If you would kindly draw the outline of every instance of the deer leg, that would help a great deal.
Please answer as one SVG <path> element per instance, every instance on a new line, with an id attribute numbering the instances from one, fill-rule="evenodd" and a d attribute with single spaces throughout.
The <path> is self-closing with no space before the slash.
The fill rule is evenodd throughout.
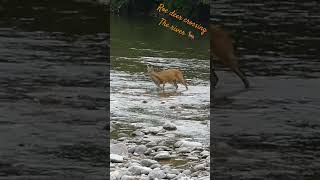
<path id="1" fill-rule="evenodd" d="M 179 82 L 179 83 L 183 84 L 186 88 L 187 90 L 188 88 L 186 82 L 184 79 L 180 79 Z"/>
<path id="2" fill-rule="evenodd" d="M 160 89 L 161 89 L 160 85 L 161 84 L 157 83 L 156 84 L 159 90 Z"/>
<path id="3" fill-rule="evenodd" d="M 174 81 L 174 85 L 177 90 L 178 88 L 178 86 L 176 81 Z"/>
<path id="4" fill-rule="evenodd" d="M 219 80 L 219 79 L 216 73 L 215 72 L 214 70 L 213 72 L 213 87 L 215 88 Z"/>
<path id="5" fill-rule="evenodd" d="M 249 88 L 250 87 L 250 83 L 249 82 L 242 71 L 238 68 L 232 68 L 233 72 L 235 72 L 238 76 L 243 82 L 245 86 L 245 88 Z"/>

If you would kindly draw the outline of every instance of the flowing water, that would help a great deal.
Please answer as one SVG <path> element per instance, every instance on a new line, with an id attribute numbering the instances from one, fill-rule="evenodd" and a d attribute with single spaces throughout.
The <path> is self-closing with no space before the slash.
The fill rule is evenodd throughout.
<path id="1" fill-rule="evenodd" d="M 210 72 L 209 65 L 209 41 L 205 38 L 198 38 L 198 40 L 190 40 L 186 38 L 182 38 L 173 32 L 158 26 L 158 19 L 142 17 L 128 18 L 113 16 L 111 18 L 111 76 L 111 114 L 112 121 L 133 124 L 138 124 L 144 126 L 160 126 L 167 122 L 171 122 L 177 126 L 176 134 L 192 138 L 205 144 L 209 144 L 209 113 L 210 93 L 209 76 Z M 145 73 L 147 70 L 147 65 L 162 69 L 174 68 L 178 68 L 182 70 L 188 85 L 188 91 L 183 85 L 179 84 L 177 91 L 171 84 L 166 84 L 164 91 L 158 90 L 156 86 L 152 81 Z"/>
<path id="2" fill-rule="evenodd" d="M 256 1 L 224 0 L 215 2 L 212 7 L 211 20 L 216 24 L 223 24 L 235 39 L 238 55 L 242 69 L 247 75 L 252 86 L 249 90 L 244 90 L 241 81 L 233 74 L 220 65 L 217 69 L 220 82 L 215 92 L 211 131 L 213 135 L 216 146 L 215 156 L 212 160 L 216 179 L 319 179 L 320 165 L 320 114 L 319 110 L 320 102 L 320 61 L 319 56 L 320 38 L 320 3 L 314 0 L 300 1 Z"/>
<path id="3" fill-rule="evenodd" d="M 106 16 L 108 12 L 105 8 L 85 3 L 76 3 L 69 1 L 11 1 L 0 1 L 0 152 L 0 179 L 69 179 L 105 179 L 107 152 L 107 138 L 105 129 L 107 116 L 105 109 L 109 100 L 104 89 L 106 69 L 107 47 L 107 40 L 108 36 Z"/>

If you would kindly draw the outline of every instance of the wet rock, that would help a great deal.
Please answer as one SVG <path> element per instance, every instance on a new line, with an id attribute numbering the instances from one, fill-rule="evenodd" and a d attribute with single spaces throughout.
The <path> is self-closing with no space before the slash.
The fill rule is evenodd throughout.
<path id="1" fill-rule="evenodd" d="M 149 167 L 153 165 L 159 163 L 157 161 L 150 159 L 144 159 L 140 161 L 141 165 L 144 166 Z"/>
<path id="2" fill-rule="evenodd" d="M 202 144 L 198 142 L 187 141 L 183 140 L 184 141 L 178 141 L 175 145 L 175 147 L 180 147 L 180 148 L 184 147 L 192 149 L 192 150 L 196 148 L 201 148 L 202 146 Z"/>
<path id="3" fill-rule="evenodd" d="M 127 175 L 123 175 L 121 178 L 121 180 L 136 180 L 136 177 Z"/>
<path id="4" fill-rule="evenodd" d="M 144 136 L 145 134 L 139 130 L 137 130 L 133 132 L 132 135 L 135 136 Z"/>
<path id="5" fill-rule="evenodd" d="M 193 177 L 197 177 L 199 175 L 199 171 L 196 171 L 192 173 L 191 176 Z"/>
<path id="6" fill-rule="evenodd" d="M 120 171 L 114 171 L 110 173 L 110 179 L 112 180 L 116 180 L 121 178 L 120 175 Z"/>
<path id="7" fill-rule="evenodd" d="M 210 176 L 206 176 L 204 177 L 197 178 L 200 180 L 210 180 Z"/>
<path id="8" fill-rule="evenodd" d="M 181 173 L 176 177 L 176 179 L 181 180 L 191 180 L 191 178 L 188 178 L 185 174 Z"/>
<path id="9" fill-rule="evenodd" d="M 143 100 L 142 103 L 147 103 L 147 101 L 145 100 Z"/>
<path id="10" fill-rule="evenodd" d="M 205 150 L 206 151 L 203 151 L 199 154 L 204 158 L 205 158 L 209 156 L 210 156 L 210 152 Z"/>
<path id="11" fill-rule="evenodd" d="M 173 179 L 178 175 L 174 174 L 167 174 L 166 177 L 168 179 Z"/>
<path id="12" fill-rule="evenodd" d="M 131 147 L 129 148 L 128 149 L 128 153 L 129 153 L 133 154 L 135 151 L 135 147 Z"/>
<path id="13" fill-rule="evenodd" d="M 162 166 L 159 164 L 154 164 L 149 167 L 152 169 L 160 168 Z"/>
<path id="14" fill-rule="evenodd" d="M 119 139 L 121 137 L 128 137 L 128 134 L 123 133 L 119 133 L 118 135 Z"/>
<path id="15" fill-rule="evenodd" d="M 116 154 L 110 154 L 110 161 L 116 163 L 120 163 L 124 162 L 123 156 Z"/>
<path id="16" fill-rule="evenodd" d="M 134 151 L 134 153 L 136 153 L 140 155 L 142 155 L 146 152 L 147 148 L 145 145 L 140 145 L 136 147 Z"/>
<path id="17" fill-rule="evenodd" d="M 171 149 L 169 147 L 165 146 L 155 146 L 150 149 L 158 151 L 165 151 L 163 150 L 168 151 Z"/>
<path id="18" fill-rule="evenodd" d="M 195 168 L 192 168 L 196 171 L 205 170 L 206 168 L 206 164 L 200 164 L 193 167 Z"/>
<path id="19" fill-rule="evenodd" d="M 160 179 L 164 179 L 166 176 L 166 175 L 162 170 L 158 169 L 155 169 L 151 171 L 148 176 L 150 180 Z"/>
<path id="20" fill-rule="evenodd" d="M 182 173 L 186 175 L 190 175 L 192 173 L 191 170 L 187 169 L 189 170 L 184 170 Z"/>
<path id="21" fill-rule="evenodd" d="M 148 127 L 148 132 L 153 134 L 157 134 L 161 132 L 163 129 L 163 127 L 150 127 L 149 129 Z"/>
<path id="22" fill-rule="evenodd" d="M 169 165 L 164 165 L 160 168 L 163 170 L 166 170 L 163 172 L 169 172 L 167 171 L 171 168 L 170 167 Z"/>
<path id="23" fill-rule="evenodd" d="M 175 124 L 168 122 L 167 122 L 163 125 L 163 129 L 168 130 L 176 130 L 177 128 L 175 125 Z"/>
<path id="24" fill-rule="evenodd" d="M 158 160 L 163 160 L 172 158 L 170 157 L 170 153 L 166 151 L 162 151 L 160 152 L 157 154 L 156 154 L 154 158 Z"/>
<path id="25" fill-rule="evenodd" d="M 199 158 L 195 156 L 188 156 L 187 159 L 190 160 L 194 161 L 199 160 Z"/>
<path id="26" fill-rule="evenodd" d="M 180 174 L 180 171 L 176 169 L 171 169 L 170 172 L 172 174 L 176 174 L 176 175 Z"/>
<path id="27" fill-rule="evenodd" d="M 121 137 L 116 140 L 120 141 L 125 141 L 129 138 L 125 137 Z"/>
<path id="28" fill-rule="evenodd" d="M 182 148 L 178 148 L 176 149 L 177 153 L 190 153 L 192 149 L 191 149 L 187 147 L 180 147 Z"/>
<path id="29" fill-rule="evenodd" d="M 130 172 L 134 175 L 149 174 L 152 169 L 147 167 L 143 167 L 138 165 L 135 165 L 128 168 L 129 173 Z"/>
<path id="30" fill-rule="evenodd" d="M 145 153 L 147 155 L 149 155 L 153 153 L 153 150 L 150 148 L 148 148 Z"/>
<path id="31" fill-rule="evenodd" d="M 145 145 L 148 147 L 153 147 L 157 145 L 157 143 L 153 141 L 149 142 Z"/>
<path id="32" fill-rule="evenodd" d="M 111 144 L 110 147 L 110 154 L 115 154 L 127 157 L 128 155 L 128 150 L 127 146 L 123 143 L 120 143 L 116 144 Z"/>

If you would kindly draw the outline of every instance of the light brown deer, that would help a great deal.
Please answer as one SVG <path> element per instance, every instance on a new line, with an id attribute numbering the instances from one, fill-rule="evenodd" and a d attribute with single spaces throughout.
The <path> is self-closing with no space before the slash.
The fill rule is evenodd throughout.
<path id="1" fill-rule="evenodd" d="M 210 33 L 211 37 L 210 44 L 210 57 L 212 62 L 212 57 L 215 55 L 221 63 L 228 67 L 234 72 L 238 75 L 243 82 L 246 88 L 249 88 L 250 86 L 249 82 L 242 71 L 239 69 L 239 65 L 237 59 L 234 54 L 234 50 L 233 41 L 227 33 L 218 26 L 215 26 L 211 24 L 210 27 Z M 215 87 L 219 80 L 215 72 L 214 71 L 213 78 L 213 83 L 214 87 Z"/>
<path id="2" fill-rule="evenodd" d="M 147 66 L 147 73 L 155 84 L 156 84 L 159 89 L 161 89 L 160 85 L 162 84 L 162 88 L 164 91 L 165 84 L 168 83 L 173 84 L 177 90 L 178 86 L 178 83 L 182 84 L 188 89 L 185 79 L 183 77 L 183 73 L 178 69 L 169 69 L 161 71 L 156 72 L 152 67 Z"/>

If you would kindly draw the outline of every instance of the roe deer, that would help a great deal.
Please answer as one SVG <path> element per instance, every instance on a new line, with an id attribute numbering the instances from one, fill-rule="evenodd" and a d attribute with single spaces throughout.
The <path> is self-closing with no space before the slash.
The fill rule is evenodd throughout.
<path id="1" fill-rule="evenodd" d="M 211 60 L 214 55 L 216 56 L 221 63 L 228 67 L 234 72 L 238 75 L 243 82 L 246 88 L 249 88 L 250 85 L 249 82 L 242 71 L 239 69 L 239 65 L 237 59 L 234 54 L 234 47 L 232 41 L 232 40 L 228 34 L 219 27 L 211 24 L 210 27 L 210 31 L 211 36 L 210 43 L 210 56 Z M 215 72 L 214 71 L 213 78 L 214 87 L 215 87 L 219 80 Z"/>
<path id="2" fill-rule="evenodd" d="M 178 69 L 169 69 L 161 71 L 155 72 L 157 71 L 154 71 L 153 67 L 151 67 L 147 66 L 147 73 L 155 84 L 157 85 L 157 87 L 161 89 L 160 84 L 162 84 L 162 88 L 164 91 L 164 87 L 166 83 L 168 83 L 173 84 L 176 88 L 177 90 L 178 86 L 177 83 L 183 84 L 186 88 L 187 90 L 188 88 L 186 82 L 183 77 L 183 76 L 182 72 Z"/>

